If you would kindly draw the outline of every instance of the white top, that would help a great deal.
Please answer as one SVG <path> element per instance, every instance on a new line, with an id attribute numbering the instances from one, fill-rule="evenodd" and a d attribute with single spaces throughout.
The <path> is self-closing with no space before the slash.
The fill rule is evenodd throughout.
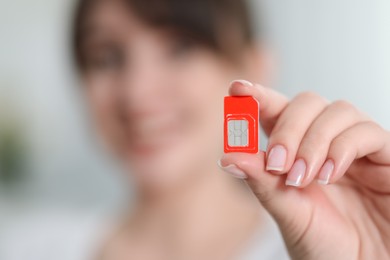
<path id="1" fill-rule="evenodd" d="M 108 225 L 105 225 L 107 218 L 80 214 L 71 215 L 68 213 L 35 214 L 35 216 L 22 217 L 8 221 L 6 227 L 0 229 L 0 260 L 94 260 L 104 237 L 111 230 Z M 272 219 L 268 217 L 265 224 L 256 232 L 247 247 L 237 260 L 256 260 L 260 259 L 265 260 L 279 260 L 290 259 L 285 248 L 284 243 L 277 227 Z"/>

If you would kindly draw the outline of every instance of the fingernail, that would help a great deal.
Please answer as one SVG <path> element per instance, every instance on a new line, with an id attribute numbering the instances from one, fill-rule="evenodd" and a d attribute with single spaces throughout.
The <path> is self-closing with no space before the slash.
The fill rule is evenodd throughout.
<path id="1" fill-rule="evenodd" d="M 325 185 L 326 185 L 329 183 L 330 179 L 335 167 L 333 161 L 331 160 L 327 160 L 321 169 L 319 174 L 317 182 L 320 184 Z"/>
<path id="2" fill-rule="evenodd" d="M 231 85 L 235 83 L 236 82 L 237 82 L 249 87 L 253 87 L 254 86 L 253 83 L 252 83 L 246 80 L 240 79 L 239 80 L 235 80 L 231 82 Z"/>
<path id="3" fill-rule="evenodd" d="M 287 177 L 286 184 L 288 186 L 292 186 L 299 187 L 302 183 L 303 179 L 305 175 L 306 169 L 306 164 L 304 160 L 302 159 L 298 159 L 294 164 Z"/>
<path id="4" fill-rule="evenodd" d="M 221 165 L 221 161 L 219 159 L 218 163 L 217 163 L 220 168 L 221 169 L 225 172 L 231 175 L 236 178 L 241 179 L 247 179 L 247 175 L 240 169 L 235 165 L 233 164 L 226 166 L 225 167 Z"/>
<path id="5" fill-rule="evenodd" d="M 279 172 L 283 171 L 284 168 L 286 163 L 287 155 L 287 151 L 284 147 L 280 145 L 275 145 L 271 150 L 268 157 L 266 169 L 268 171 L 275 171 Z"/>

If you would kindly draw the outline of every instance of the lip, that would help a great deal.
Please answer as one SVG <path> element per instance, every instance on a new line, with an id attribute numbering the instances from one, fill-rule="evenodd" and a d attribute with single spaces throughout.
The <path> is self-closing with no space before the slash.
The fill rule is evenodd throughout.
<path id="1" fill-rule="evenodd" d="M 157 141 L 151 142 L 143 142 L 142 140 L 138 140 L 134 141 L 133 139 L 130 139 L 128 143 L 128 149 L 129 155 L 135 156 L 139 158 L 141 157 L 148 158 L 158 154 L 160 154 L 166 151 L 174 146 L 178 142 L 176 137 L 178 136 L 174 135 L 170 135 Z"/>
<path id="2" fill-rule="evenodd" d="M 160 151 L 165 150 L 174 143 L 177 138 L 179 134 L 179 128 L 177 122 L 173 122 L 166 123 L 150 128 L 145 129 L 141 127 L 136 127 L 132 128 L 127 132 L 128 136 L 127 141 L 128 149 L 137 154 L 143 155 L 147 155 L 155 153 Z"/>

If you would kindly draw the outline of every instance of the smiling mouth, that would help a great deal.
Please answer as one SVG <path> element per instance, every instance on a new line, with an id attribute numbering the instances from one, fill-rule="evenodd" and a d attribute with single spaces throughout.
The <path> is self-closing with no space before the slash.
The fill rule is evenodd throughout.
<path id="1" fill-rule="evenodd" d="M 168 147 L 173 145 L 179 134 L 179 127 L 178 120 L 172 115 L 165 116 L 161 116 L 153 118 L 143 118 L 139 120 L 133 122 L 129 122 L 129 128 L 127 132 L 128 147 L 133 153 L 142 154 L 151 154 L 168 148 Z"/>

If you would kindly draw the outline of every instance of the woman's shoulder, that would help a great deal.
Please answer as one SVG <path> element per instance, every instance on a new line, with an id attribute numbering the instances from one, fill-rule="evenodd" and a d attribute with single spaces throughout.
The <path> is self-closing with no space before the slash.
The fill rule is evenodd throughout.
<path id="1" fill-rule="evenodd" d="M 0 259 L 9 260 L 50 260 L 54 259 L 59 260 L 82 260 L 91 259 L 96 253 L 105 233 L 110 229 L 109 224 L 108 217 L 103 214 L 95 214 L 75 212 L 44 211 L 44 212 L 24 214 L 7 218 L 3 223 L 0 234 Z"/>

